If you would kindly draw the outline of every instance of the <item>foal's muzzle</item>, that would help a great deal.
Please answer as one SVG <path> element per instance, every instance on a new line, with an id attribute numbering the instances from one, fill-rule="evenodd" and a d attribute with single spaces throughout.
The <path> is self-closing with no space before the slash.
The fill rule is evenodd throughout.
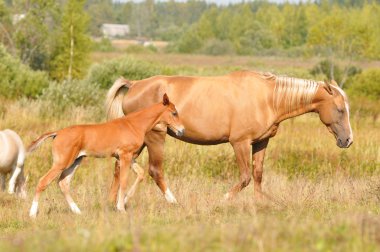
<path id="1" fill-rule="evenodd" d="M 181 129 L 177 130 L 176 135 L 179 136 L 183 136 L 185 132 L 185 129 L 182 127 Z"/>
<path id="2" fill-rule="evenodd" d="M 169 128 L 177 135 L 175 136 L 179 136 L 180 137 L 184 135 L 185 129 L 183 126 L 175 127 L 172 126 L 171 128 L 169 125 Z"/>

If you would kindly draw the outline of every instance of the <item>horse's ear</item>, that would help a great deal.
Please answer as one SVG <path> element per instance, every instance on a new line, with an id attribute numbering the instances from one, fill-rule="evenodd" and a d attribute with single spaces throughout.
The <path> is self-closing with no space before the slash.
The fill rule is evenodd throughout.
<path id="1" fill-rule="evenodd" d="M 323 83 L 323 88 L 331 95 L 333 95 L 333 93 L 332 89 L 330 85 L 331 85 L 328 80 L 325 80 Z"/>
<path id="2" fill-rule="evenodd" d="M 168 97 L 166 93 L 163 95 L 163 105 L 167 106 L 167 104 L 168 106 L 170 102 Z"/>
<path id="3" fill-rule="evenodd" d="M 333 81 L 332 79 L 330 84 L 335 86 L 339 87 L 338 83 L 334 80 Z"/>

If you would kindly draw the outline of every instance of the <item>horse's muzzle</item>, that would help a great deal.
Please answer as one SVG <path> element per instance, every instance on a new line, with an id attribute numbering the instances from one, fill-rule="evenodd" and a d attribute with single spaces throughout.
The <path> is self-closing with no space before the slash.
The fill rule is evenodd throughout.
<path id="1" fill-rule="evenodd" d="M 339 138 L 338 137 L 337 142 L 338 147 L 343 148 L 348 148 L 352 145 L 353 141 L 352 138 L 348 138 L 344 140 L 343 140 Z"/>

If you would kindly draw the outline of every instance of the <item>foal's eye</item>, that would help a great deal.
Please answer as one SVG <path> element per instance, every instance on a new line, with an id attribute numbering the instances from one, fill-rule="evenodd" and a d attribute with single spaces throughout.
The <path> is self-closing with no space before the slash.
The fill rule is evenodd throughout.
<path id="1" fill-rule="evenodd" d="M 172 112 L 173 117 L 174 116 L 177 116 L 178 115 L 177 111 L 176 111 Z"/>

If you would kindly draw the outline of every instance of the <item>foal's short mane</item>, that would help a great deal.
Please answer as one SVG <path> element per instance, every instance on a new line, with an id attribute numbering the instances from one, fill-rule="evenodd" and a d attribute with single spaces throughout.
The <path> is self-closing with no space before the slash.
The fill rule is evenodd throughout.
<path id="1" fill-rule="evenodd" d="M 275 81 L 275 86 L 273 94 L 273 107 L 277 112 L 280 107 L 282 102 L 285 107 L 285 111 L 290 112 L 296 109 L 306 105 L 310 104 L 316 93 L 319 85 L 317 81 L 283 76 L 277 76 L 271 73 L 264 73 L 263 76 L 265 79 Z"/>

